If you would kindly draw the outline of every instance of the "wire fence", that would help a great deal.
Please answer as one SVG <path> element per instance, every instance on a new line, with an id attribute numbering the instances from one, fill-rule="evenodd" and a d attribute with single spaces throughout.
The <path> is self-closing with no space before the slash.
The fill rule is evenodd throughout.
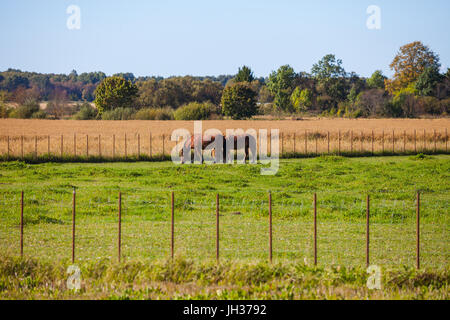
<path id="1" fill-rule="evenodd" d="M 171 140 L 171 135 L 157 135 L 150 133 L 146 135 L 136 134 L 138 133 L 106 136 L 101 134 L 95 135 L 85 135 L 76 133 L 72 135 L 26 135 L 0 136 L 0 156 L 4 159 L 16 159 L 49 157 L 54 158 L 75 157 L 84 158 L 123 159 L 131 158 L 144 160 L 169 156 L 177 143 Z M 448 135 L 447 130 L 394 130 L 386 130 L 356 131 L 352 130 L 340 131 L 322 131 L 306 130 L 302 132 L 280 132 L 279 151 L 282 157 L 287 156 L 312 156 L 324 154 L 351 155 L 400 154 L 421 153 L 448 153 Z M 268 141 L 268 148 L 271 149 L 269 136 Z"/>
<path id="2" fill-rule="evenodd" d="M 254 199 L 238 200 L 230 189 L 194 195 L 179 190 L 174 192 L 173 204 L 168 190 L 162 190 L 158 193 L 151 192 L 145 197 L 128 192 L 119 196 L 115 192 L 101 198 L 83 194 L 83 190 L 76 190 L 82 198 L 74 201 L 70 192 L 50 195 L 43 200 L 35 193 L 29 196 L 25 192 L 23 203 L 20 195 L 7 193 L 0 194 L 1 217 L 0 230 L 0 247 L 7 252 L 56 260 L 72 258 L 76 261 L 107 259 L 164 259 L 179 255 L 192 259 L 243 260 L 270 260 L 281 262 L 291 261 L 323 265 L 365 265 L 370 257 L 370 264 L 395 265 L 410 265 L 430 267 L 448 267 L 450 226 L 448 216 L 449 198 L 447 194 L 422 194 L 420 200 L 417 194 L 405 190 L 405 198 L 397 191 L 394 200 L 387 193 L 371 195 L 369 205 L 365 195 L 348 192 L 319 192 L 315 203 L 312 194 L 305 194 L 302 199 L 285 199 L 286 191 L 271 191 L 270 195 L 262 190 L 254 194 Z M 24 218 L 20 219 L 22 203 Z M 217 193 L 220 200 L 217 207 Z M 342 196 L 343 201 L 335 201 Z"/>

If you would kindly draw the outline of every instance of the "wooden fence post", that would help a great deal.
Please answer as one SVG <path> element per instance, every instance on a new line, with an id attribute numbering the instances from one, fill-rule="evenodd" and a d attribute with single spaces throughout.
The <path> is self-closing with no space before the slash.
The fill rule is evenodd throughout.
<path id="1" fill-rule="evenodd" d="M 436 135 L 436 131 L 434 128 L 434 152 L 436 153 L 437 152 L 437 148 Z"/>
<path id="2" fill-rule="evenodd" d="M 86 138 L 86 156 L 89 157 L 89 137 L 87 133 Z"/>
<path id="3" fill-rule="evenodd" d="M 74 151 L 73 152 L 75 157 L 76 155 L 76 133 L 74 133 Z"/>
<path id="4" fill-rule="evenodd" d="M 127 158 L 127 137 L 125 132 L 124 139 L 124 145 L 125 159 Z"/>
<path id="5" fill-rule="evenodd" d="M 307 141 L 308 136 L 307 131 L 306 129 L 305 131 L 305 155 L 306 155 L 308 154 Z"/>
<path id="6" fill-rule="evenodd" d="M 37 137 L 35 134 L 35 150 L 34 155 L 35 153 L 35 157 L 36 159 L 38 154 L 37 147 Z"/>
<path id="7" fill-rule="evenodd" d="M 101 149 L 101 136 L 99 133 L 98 140 L 98 154 L 100 158 L 102 156 Z"/>
<path id="8" fill-rule="evenodd" d="M 393 129 L 392 132 L 392 153 L 395 154 L 395 134 Z"/>
<path id="9" fill-rule="evenodd" d="M 139 133 L 137 137 L 138 141 L 138 160 L 140 157 L 140 135 Z"/>
<path id="10" fill-rule="evenodd" d="M 48 148 L 48 155 L 50 155 L 50 135 L 47 136 Z"/>
<path id="11" fill-rule="evenodd" d="M 382 154 L 386 153 L 385 152 L 384 143 L 384 129 L 382 132 Z"/>
<path id="12" fill-rule="evenodd" d="M 362 155 L 363 151 L 363 131 L 361 131 L 360 134 L 360 152 Z"/>
<path id="13" fill-rule="evenodd" d="M 371 135 L 371 151 L 373 157 L 374 154 L 374 130 L 372 130 Z"/>
<path id="14" fill-rule="evenodd" d="M 115 136 L 113 133 L 113 160 L 115 157 Z"/>
<path id="15" fill-rule="evenodd" d="M 165 136 L 163 133 L 162 138 L 162 154 L 164 158 L 165 152 Z"/>
<path id="16" fill-rule="evenodd" d="M 149 153 L 151 159 L 152 157 L 152 135 L 150 131 L 149 142 Z"/>
<path id="17" fill-rule="evenodd" d="M 61 159 L 63 156 L 63 135 L 61 135 L 61 140 L 60 153 Z"/>
<path id="18" fill-rule="evenodd" d="M 294 155 L 296 152 L 296 134 L 294 131 L 293 136 L 293 145 Z"/>
<path id="19" fill-rule="evenodd" d="M 315 153 L 317 156 L 318 152 L 318 134 L 317 131 L 314 135 L 315 139 Z"/>
<path id="20" fill-rule="evenodd" d="M 416 133 L 416 129 L 414 129 L 414 152 L 417 153 L 417 139 L 416 139 L 417 137 Z"/>
<path id="21" fill-rule="evenodd" d="M 281 156 L 283 156 L 284 150 L 284 134 L 285 133 L 281 132 Z"/>
<path id="22" fill-rule="evenodd" d="M 21 135 L 21 157 L 23 160 L 24 156 L 24 137 L 25 136 Z"/>
<path id="23" fill-rule="evenodd" d="M 406 130 L 404 130 L 403 139 L 403 153 L 407 152 L 406 151 Z"/>
<path id="24" fill-rule="evenodd" d="M 272 198 L 270 190 L 269 193 L 269 260 L 271 264 L 272 262 L 272 224 Z"/>
<path id="25" fill-rule="evenodd" d="M 424 128 L 423 141 L 423 150 L 425 153 L 426 149 L 426 131 Z"/>
<path id="26" fill-rule="evenodd" d="M 351 153 L 353 153 L 353 130 L 351 130 L 351 138 L 350 136 L 351 144 Z"/>
<path id="27" fill-rule="evenodd" d="M 446 145 L 445 149 L 446 147 L 446 152 L 448 152 L 447 143 L 448 139 L 447 128 L 445 130 L 445 147 Z"/>
<path id="28" fill-rule="evenodd" d="M 327 133 L 327 154 L 330 154 L 330 134 L 328 130 Z"/>
<path id="29" fill-rule="evenodd" d="M 10 138 L 8 134 L 7 139 L 7 159 L 9 159 L 10 155 Z"/>
<path id="30" fill-rule="evenodd" d="M 338 136 L 338 155 L 342 154 L 341 153 L 341 133 L 339 129 Z"/>

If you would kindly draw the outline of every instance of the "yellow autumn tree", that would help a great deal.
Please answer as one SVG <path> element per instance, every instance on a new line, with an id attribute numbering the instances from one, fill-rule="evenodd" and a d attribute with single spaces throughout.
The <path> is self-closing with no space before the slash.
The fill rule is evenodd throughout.
<path id="1" fill-rule="evenodd" d="M 440 67 L 438 55 L 433 52 L 430 48 L 419 41 L 416 41 L 402 46 L 390 65 L 390 67 L 395 73 L 392 79 L 386 79 L 385 84 L 386 90 L 393 95 L 403 89 L 408 88 L 411 84 L 415 83 L 424 70 L 429 67 Z"/>

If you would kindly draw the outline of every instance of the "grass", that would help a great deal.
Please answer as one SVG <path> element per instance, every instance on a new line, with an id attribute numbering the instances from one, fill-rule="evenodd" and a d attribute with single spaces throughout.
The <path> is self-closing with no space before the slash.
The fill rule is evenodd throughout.
<path id="1" fill-rule="evenodd" d="M 381 290 L 369 290 L 366 285 L 368 275 L 363 267 L 311 267 L 304 264 L 270 264 L 262 262 L 258 263 L 225 263 L 217 264 L 181 259 L 148 262 L 134 261 L 119 264 L 103 261 L 79 263 L 81 271 L 81 289 L 77 291 L 66 289 L 68 263 L 48 263 L 30 258 L 23 259 L 0 255 L 0 299 L 104 299 L 117 300 L 140 299 L 277 299 L 435 299 L 449 300 L 449 270 L 424 270 L 418 271 L 411 268 L 391 268 L 382 270 Z"/>
<path id="2" fill-rule="evenodd" d="M 2 269 L 1 297 L 84 298 L 151 298 L 162 297 L 219 298 L 215 291 L 227 292 L 223 298 L 410 298 L 448 298 L 448 278 L 436 287 L 403 287 L 394 285 L 387 291 L 372 293 L 360 286 L 365 269 L 365 196 L 371 194 L 371 263 L 396 272 L 407 282 L 416 277 L 448 277 L 449 245 L 449 189 L 450 155 L 422 155 L 405 157 L 347 158 L 336 156 L 325 156 L 308 159 L 287 159 L 281 161 L 279 172 L 274 176 L 260 176 L 261 165 L 175 165 L 169 162 L 52 163 L 33 164 L 17 161 L 0 163 L 0 247 L 5 263 L 20 265 L 30 263 L 46 270 L 52 266 L 59 269 L 58 273 L 28 290 L 22 286 L 38 277 L 33 272 L 30 279 L 10 276 Z M 152 268 L 170 268 L 166 260 L 170 255 L 170 193 L 173 189 L 175 193 L 175 251 L 178 262 L 207 270 L 218 268 L 221 274 L 233 274 L 242 268 L 256 271 L 261 264 L 270 271 L 285 267 L 278 277 L 254 285 L 240 280 L 210 281 L 204 289 L 201 280 L 210 276 L 209 271 L 201 272 L 177 285 L 177 281 L 145 277 Z M 127 274 L 126 270 L 145 266 L 140 282 L 116 280 L 116 289 L 104 292 L 103 275 L 98 278 L 83 271 L 87 288 L 77 296 L 60 290 L 61 271 L 70 263 L 71 249 L 72 190 L 77 189 L 77 225 L 76 264 L 85 267 L 94 266 Z M 427 276 L 411 271 L 415 264 L 415 194 L 421 191 L 421 264 Z M 312 215 L 312 193 L 318 195 L 318 268 L 313 268 Z M 273 242 L 274 266 L 267 266 L 268 252 L 268 193 L 270 189 L 273 200 Z M 122 243 L 123 264 L 117 264 L 117 198 L 120 190 L 123 202 Z M 215 268 L 215 196 L 220 193 L 220 265 Z M 25 191 L 24 232 L 24 259 L 15 258 L 19 252 L 20 190 Z M 354 277 L 360 277 L 359 282 L 346 282 L 330 285 L 324 273 L 339 274 L 346 269 Z M 309 284 L 292 286 L 290 272 L 300 266 L 305 269 L 298 274 L 299 279 L 313 279 Z M 45 283 L 57 291 L 42 288 Z M 316 290 L 303 291 L 314 285 Z"/>

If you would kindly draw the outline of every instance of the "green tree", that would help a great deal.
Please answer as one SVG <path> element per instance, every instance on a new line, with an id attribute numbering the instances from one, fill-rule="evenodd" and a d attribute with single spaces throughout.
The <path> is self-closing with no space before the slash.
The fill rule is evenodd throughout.
<path id="1" fill-rule="evenodd" d="M 427 67 L 424 71 L 419 77 L 415 84 L 415 88 L 421 96 L 431 96 L 435 94 L 437 85 L 442 81 L 444 77 L 439 73 L 439 69 L 435 66 L 431 67 Z"/>
<path id="2" fill-rule="evenodd" d="M 303 89 L 302 91 L 300 87 L 296 87 L 291 96 L 291 102 L 296 111 L 301 112 L 302 112 L 306 111 L 312 107 L 312 103 L 313 95 L 312 91 L 308 89 Z"/>
<path id="3" fill-rule="evenodd" d="M 385 80 L 388 78 L 383 75 L 381 70 L 376 70 L 368 80 L 367 78 L 367 84 L 370 89 L 385 89 Z"/>
<path id="4" fill-rule="evenodd" d="M 95 91 L 95 98 L 94 102 L 97 108 L 100 115 L 104 112 L 102 111 L 112 110 L 118 108 L 128 108 L 132 107 L 134 103 L 137 96 L 138 89 L 132 82 L 120 77 L 112 76 L 114 77 L 109 77 L 102 81 Z"/>
<path id="5" fill-rule="evenodd" d="M 332 54 L 328 54 L 321 59 L 318 63 L 313 65 L 311 72 L 313 76 L 318 83 L 318 89 L 324 94 L 329 96 L 334 99 L 338 101 L 343 101 L 347 96 L 348 86 L 345 80 L 347 76 L 346 70 L 342 67 L 342 60 L 338 59 Z"/>
<path id="6" fill-rule="evenodd" d="M 270 74 L 269 79 L 267 86 L 274 97 L 274 105 L 281 110 L 290 111 L 293 109 L 290 98 L 293 90 L 293 84 L 296 77 L 296 74 L 293 68 L 288 65 L 284 65 L 279 68 L 275 73 L 275 71 Z"/>
<path id="7" fill-rule="evenodd" d="M 249 118 L 257 113 L 256 96 L 257 94 L 251 88 L 248 83 L 242 82 L 244 83 L 237 83 L 227 86 L 223 91 L 221 102 L 222 106 L 222 111 L 224 115 L 229 116 L 233 119 L 244 119 Z"/>
<path id="8" fill-rule="evenodd" d="M 242 68 L 239 68 L 238 72 L 234 80 L 235 83 L 242 82 L 246 82 L 250 83 L 254 81 L 255 79 L 252 70 L 248 67 L 244 65 Z"/>

